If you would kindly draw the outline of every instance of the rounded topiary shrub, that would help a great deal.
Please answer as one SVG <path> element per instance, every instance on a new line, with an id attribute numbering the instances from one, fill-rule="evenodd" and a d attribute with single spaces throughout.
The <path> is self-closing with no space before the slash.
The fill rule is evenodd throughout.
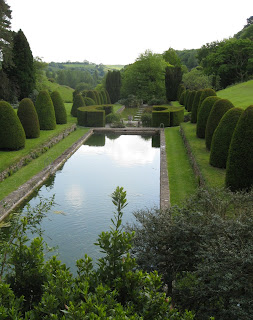
<path id="1" fill-rule="evenodd" d="M 206 127 L 205 136 L 206 147 L 209 151 L 211 147 L 212 138 L 215 130 L 224 114 L 230 109 L 234 107 L 234 106 L 229 100 L 225 99 L 220 99 L 215 102 L 211 111 L 208 118 Z"/>
<path id="2" fill-rule="evenodd" d="M 56 122 L 58 124 L 66 124 L 67 122 L 67 114 L 65 106 L 63 100 L 60 95 L 58 91 L 55 91 L 51 93 L 51 97 L 53 104 L 55 112 Z"/>
<path id="3" fill-rule="evenodd" d="M 46 91 L 40 91 L 38 96 L 36 100 L 35 106 L 38 116 L 41 130 L 54 130 L 56 127 L 56 121 L 54 108 L 52 100 L 48 92 Z"/>
<path id="4" fill-rule="evenodd" d="M 0 149 L 13 150 L 17 150 L 25 147 L 25 132 L 19 119 L 13 108 L 12 108 L 10 104 L 4 101 L 0 101 Z"/>
<path id="5" fill-rule="evenodd" d="M 96 105 L 95 101 L 92 99 L 88 97 L 85 97 L 83 98 L 86 106 L 89 106 Z"/>
<path id="6" fill-rule="evenodd" d="M 187 110 L 190 112 L 191 112 L 194 99 L 197 91 L 196 90 L 192 90 L 194 91 L 191 91 L 187 106 Z"/>
<path id="7" fill-rule="evenodd" d="M 88 97 L 95 101 L 95 102 L 98 106 L 99 103 L 98 98 L 95 92 L 93 91 L 95 90 L 88 90 L 86 93 L 86 97 Z"/>
<path id="8" fill-rule="evenodd" d="M 253 105 L 247 108 L 242 114 L 238 121 L 232 137 L 228 155 L 228 157 L 225 183 L 226 181 L 226 187 L 229 187 L 232 191 L 245 190 L 247 191 L 253 188 Z"/>
<path id="9" fill-rule="evenodd" d="M 74 99 L 71 111 L 71 115 L 75 117 L 77 117 L 77 110 L 80 106 L 81 107 L 85 106 L 85 103 L 83 98 L 81 94 L 77 94 Z"/>
<path id="10" fill-rule="evenodd" d="M 188 88 L 185 93 L 184 102 L 184 104 L 183 104 L 185 108 L 186 110 L 187 108 L 187 102 L 189 97 L 190 91 Z"/>
<path id="11" fill-rule="evenodd" d="M 40 135 L 40 126 L 38 116 L 34 105 L 31 99 L 27 98 L 25 98 L 20 101 L 18 109 L 17 114 L 25 132 L 26 138 L 30 139 L 31 138 L 38 138 Z"/>
<path id="12" fill-rule="evenodd" d="M 209 96 L 203 101 L 200 107 L 198 112 L 198 116 L 196 128 L 196 133 L 197 137 L 201 138 L 205 138 L 205 133 L 207 121 L 212 108 L 215 102 L 220 99 L 219 97 L 215 96 Z"/>
<path id="13" fill-rule="evenodd" d="M 192 106 L 191 113 L 191 123 L 195 123 L 197 122 L 197 118 L 199 103 L 201 95 L 203 90 L 201 89 L 202 90 L 198 90 L 195 95 Z"/>
<path id="14" fill-rule="evenodd" d="M 206 88 L 205 90 L 204 88 L 200 97 L 199 101 L 198 112 L 200 108 L 202 103 L 207 97 L 212 96 L 216 96 L 216 92 L 214 90 L 210 88 Z"/>
<path id="15" fill-rule="evenodd" d="M 211 146 L 210 159 L 210 164 L 215 167 L 222 168 L 226 168 L 226 164 L 227 160 L 229 147 L 234 130 L 241 115 L 244 109 L 238 108 L 232 108 L 224 114 L 219 123 L 213 135 Z"/>

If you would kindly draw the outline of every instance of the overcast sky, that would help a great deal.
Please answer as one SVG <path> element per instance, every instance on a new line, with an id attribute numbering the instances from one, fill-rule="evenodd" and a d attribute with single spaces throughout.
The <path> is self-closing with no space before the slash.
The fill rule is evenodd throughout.
<path id="1" fill-rule="evenodd" d="M 155 53 L 161 53 L 171 47 L 177 50 L 199 48 L 206 43 L 231 37 L 246 25 L 246 19 L 253 15 L 253 0 L 154 0 L 67 0 L 6 0 L 12 10 L 12 30 L 17 31 L 21 28 L 28 40 L 34 57 L 39 56 L 43 61 L 50 62 L 81 61 L 86 60 L 99 64 L 128 64 L 134 62 L 139 55 L 149 49 Z"/>

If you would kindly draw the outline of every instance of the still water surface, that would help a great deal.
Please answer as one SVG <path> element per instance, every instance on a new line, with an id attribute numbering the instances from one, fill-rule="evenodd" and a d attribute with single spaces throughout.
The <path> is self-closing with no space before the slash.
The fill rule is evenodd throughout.
<path id="1" fill-rule="evenodd" d="M 108 230 L 113 216 L 114 208 L 110 196 L 117 186 L 123 187 L 127 192 L 128 205 L 124 210 L 123 222 L 133 220 L 132 212 L 138 209 L 154 206 L 159 206 L 160 178 L 160 149 L 152 147 L 154 140 L 151 136 L 147 137 L 126 135 L 116 136 L 93 135 L 85 144 L 78 149 L 64 165 L 39 191 L 29 202 L 34 207 L 39 201 L 39 197 L 49 198 L 54 194 L 56 205 L 42 222 L 42 227 L 45 231 L 45 239 L 49 246 L 58 246 L 59 259 L 73 269 L 76 261 L 86 253 L 95 260 L 101 255 L 98 247 L 94 245 L 100 232 Z"/>

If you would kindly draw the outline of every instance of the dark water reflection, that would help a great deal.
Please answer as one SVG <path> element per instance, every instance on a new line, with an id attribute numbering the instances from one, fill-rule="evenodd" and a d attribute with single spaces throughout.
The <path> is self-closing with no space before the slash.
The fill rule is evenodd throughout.
<path id="1" fill-rule="evenodd" d="M 94 244 L 100 232 L 108 230 L 114 209 L 110 196 L 117 186 L 122 186 L 127 192 L 128 205 L 124 211 L 124 222 L 131 221 L 133 210 L 154 206 L 159 206 L 160 153 L 159 149 L 153 147 L 152 137 L 131 136 L 126 135 L 111 137 L 97 135 L 92 137 L 65 163 L 63 167 L 42 186 L 37 194 L 29 201 L 33 207 L 39 202 L 39 196 L 48 198 L 55 194 L 55 200 L 57 204 L 47 218 L 43 219 L 42 226 L 45 230 L 45 240 L 51 246 L 58 246 L 59 258 L 70 267 L 74 269 L 75 261 L 86 253 L 96 260 L 100 255 L 99 249 Z"/>

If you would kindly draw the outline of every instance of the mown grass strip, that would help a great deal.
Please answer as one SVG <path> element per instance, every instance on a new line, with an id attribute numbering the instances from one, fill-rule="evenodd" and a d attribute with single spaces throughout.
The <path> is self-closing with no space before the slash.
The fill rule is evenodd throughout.
<path id="1" fill-rule="evenodd" d="M 207 187 L 224 187 L 225 179 L 225 169 L 221 169 L 213 167 L 209 164 L 210 151 L 207 150 L 205 146 L 205 139 L 201 139 L 196 136 L 196 124 L 188 123 L 182 123 L 181 126 L 190 145 L 193 154 L 205 181 Z"/>
<path id="2" fill-rule="evenodd" d="M 88 128 L 78 127 L 76 131 L 73 132 L 68 136 L 39 157 L 39 158 L 35 159 L 26 166 L 17 171 L 16 173 L 0 183 L 0 201 L 10 193 L 14 191 L 23 184 L 46 167 L 48 165 L 61 155 L 64 151 L 70 147 L 89 130 Z"/>
<path id="3" fill-rule="evenodd" d="M 187 197 L 191 195 L 195 188 L 197 188 L 197 183 L 192 169 L 186 152 L 182 138 L 179 131 L 179 127 L 171 127 L 165 129 L 166 150 L 169 180 L 170 192 L 170 197 L 171 205 L 178 205 Z"/>

